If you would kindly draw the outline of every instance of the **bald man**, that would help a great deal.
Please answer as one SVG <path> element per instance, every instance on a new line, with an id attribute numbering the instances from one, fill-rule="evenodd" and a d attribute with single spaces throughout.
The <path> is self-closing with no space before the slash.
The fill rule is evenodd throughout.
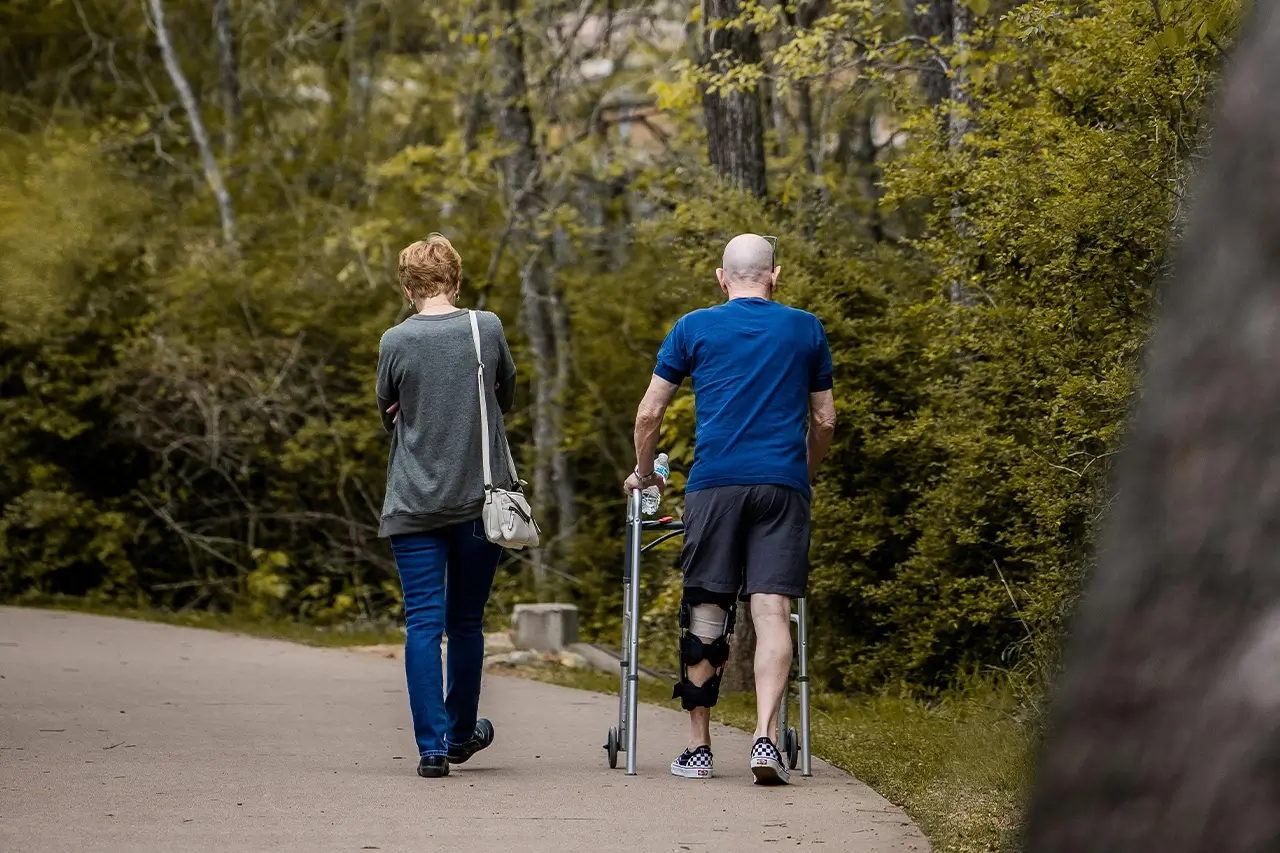
<path id="1" fill-rule="evenodd" d="M 790 774 L 775 743 L 776 717 L 791 662 L 790 599 L 805 595 L 808 574 L 811 480 L 830 445 L 835 426 L 831 356 L 822 324 L 814 315 L 772 301 L 780 270 L 775 264 L 774 247 L 763 237 L 745 233 L 726 246 L 717 278 L 728 302 L 681 317 L 660 348 L 651 384 L 639 407 L 635 427 L 636 467 L 624 484 L 625 493 L 662 483 L 652 471 L 663 415 L 685 377 L 692 379 L 696 405 L 696 450 L 686 489 L 683 599 L 680 607 L 682 676 L 674 691 L 690 714 L 691 732 L 687 749 L 670 765 L 673 775 L 701 780 L 713 775 L 709 722 L 728 655 L 736 600 L 748 601 L 757 639 L 754 667 L 758 717 L 749 767 L 758 784 L 788 783 Z"/>

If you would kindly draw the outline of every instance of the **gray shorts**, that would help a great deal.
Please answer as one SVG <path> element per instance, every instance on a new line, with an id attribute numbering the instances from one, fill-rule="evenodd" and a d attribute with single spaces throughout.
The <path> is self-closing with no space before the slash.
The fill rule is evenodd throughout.
<path id="1" fill-rule="evenodd" d="M 685 530 L 682 557 L 685 588 L 721 596 L 738 596 L 745 601 L 752 594 L 778 594 L 795 598 L 804 596 L 807 585 L 810 532 L 810 502 L 807 496 L 794 488 L 774 485 L 719 486 L 687 493 L 684 516 Z"/>

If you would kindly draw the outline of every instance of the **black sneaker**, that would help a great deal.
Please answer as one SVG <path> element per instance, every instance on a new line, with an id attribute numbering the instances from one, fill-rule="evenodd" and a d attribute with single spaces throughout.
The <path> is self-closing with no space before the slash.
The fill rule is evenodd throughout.
<path id="1" fill-rule="evenodd" d="M 709 746 L 703 745 L 693 750 L 687 749 L 671 763 L 671 774 L 683 778 L 700 779 L 712 778 L 713 773 L 713 757 Z"/>
<path id="2" fill-rule="evenodd" d="M 444 756 L 429 756 L 421 758 L 418 768 L 418 775 L 428 778 L 436 778 L 448 776 L 450 771 L 450 766 L 448 758 Z"/>
<path id="3" fill-rule="evenodd" d="M 448 759 L 450 763 L 461 765 L 471 758 L 476 753 L 490 746 L 494 739 L 494 727 L 489 719 L 479 718 L 477 722 L 472 738 L 462 744 L 448 745 Z"/>
<path id="4" fill-rule="evenodd" d="M 757 784 L 785 784 L 789 783 L 790 771 L 786 766 L 779 751 L 773 742 L 767 737 L 758 738 L 752 748 L 750 760 L 750 768 Z"/>

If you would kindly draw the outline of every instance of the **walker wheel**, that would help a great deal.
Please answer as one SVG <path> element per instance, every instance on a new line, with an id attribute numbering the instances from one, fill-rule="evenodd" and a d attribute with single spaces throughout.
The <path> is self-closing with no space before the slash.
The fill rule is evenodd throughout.
<path id="1" fill-rule="evenodd" d="M 609 766 L 611 769 L 617 767 L 617 763 L 619 748 L 619 735 L 616 727 L 611 727 L 607 733 L 606 743 L 604 747 L 607 751 Z"/>
<path id="2" fill-rule="evenodd" d="M 784 736 L 784 742 L 783 746 L 787 757 L 789 768 L 793 770 L 797 767 L 799 754 L 799 746 L 797 732 L 793 726 L 787 730 Z"/>

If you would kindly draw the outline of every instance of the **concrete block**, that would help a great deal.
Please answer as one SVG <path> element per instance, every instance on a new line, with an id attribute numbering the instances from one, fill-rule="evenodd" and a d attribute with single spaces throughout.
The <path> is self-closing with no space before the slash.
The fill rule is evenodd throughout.
<path id="1" fill-rule="evenodd" d="M 578 609 L 575 605 L 548 603 L 544 604 L 526 604 L 516 605 L 513 612 L 514 644 L 517 649 L 528 649 L 544 652 L 558 652 L 579 641 Z"/>

